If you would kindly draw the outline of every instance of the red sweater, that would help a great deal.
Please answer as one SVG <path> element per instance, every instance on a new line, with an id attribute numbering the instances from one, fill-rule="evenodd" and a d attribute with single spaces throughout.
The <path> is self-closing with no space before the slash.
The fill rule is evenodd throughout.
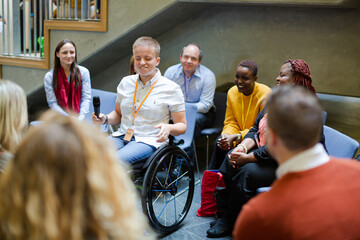
<path id="1" fill-rule="evenodd" d="M 272 188 L 269 192 L 263 193 L 249 201 L 243 208 L 236 222 L 233 233 L 234 239 L 244 240 L 269 239 L 283 240 L 296 239 L 326 240 L 333 239 L 360 239 L 360 165 L 358 162 L 349 160 L 341 160 L 332 158 L 329 162 L 318 167 L 305 171 L 288 173 L 278 180 L 273 183 Z"/>

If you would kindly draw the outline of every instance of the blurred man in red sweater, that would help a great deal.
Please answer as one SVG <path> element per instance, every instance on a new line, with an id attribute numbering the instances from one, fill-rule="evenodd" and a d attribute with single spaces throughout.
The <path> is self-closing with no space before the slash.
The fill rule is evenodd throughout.
<path id="1" fill-rule="evenodd" d="M 301 88 L 284 86 L 274 90 L 268 101 L 268 116 L 267 147 L 271 154 L 278 162 L 279 166 L 276 172 L 277 178 L 269 192 L 263 193 L 248 202 L 243 208 L 236 222 L 233 234 L 235 239 L 274 239 L 278 240 L 285 239 L 360 239 L 360 164 L 354 160 L 340 159 L 329 157 L 322 145 L 318 144 L 322 130 L 322 108 L 314 95 Z"/>

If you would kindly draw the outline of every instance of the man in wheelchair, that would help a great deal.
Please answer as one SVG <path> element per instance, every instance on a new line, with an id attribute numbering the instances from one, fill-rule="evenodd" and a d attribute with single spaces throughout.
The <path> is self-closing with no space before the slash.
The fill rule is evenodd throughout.
<path id="1" fill-rule="evenodd" d="M 114 111 L 106 115 L 100 113 L 98 118 L 94 113 L 92 117 L 94 122 L 98 124 L 108 124 L 115 125 L 120 124 L 119 130 L 112 134 L 112 138 L 116 147 L 118 158 L 132 165 L 144 161 L 159 147 L 167 142 L 170 134 L 176 136 L 184 133 L 186 129 L 186 123 L 184 97 L 180 88 L 177 84 L 169 80 L 162 76 L 160 71 L 157 67 L 160 61 L 160 45 L 156 40 L 150 37 L 140 37 L 133 43 L 133 53 L 135 61 L 135 69 L 138 74 L 124 77 L 119 84 L 117 88 L 117 97 Z M 168 124 L 170 116 L 175 124 Z"/>
<path id="2" fill-rule="evenodd" d="M 100 124 L 120 125 L 119 129 L 111 137 L 117 150 L 118 161 L 131 165 L 135 173 L 144 176 L 142 187 L 142 207 L 155 229 L 161 232 L 171 232 L 178 228 L 190 208 L 194 189 L 194 176 L 188 155 L 173 143 L 168 144 L 170 135 L 175 136 L 184 134 L 187 127 L 183 94 L 179 86 L 161 75 L 160 71 L 157 67 L 160 61 L 160 45 L 156 40 L 150 37 L 140 37 L 133 44 L 134 65 L 137 74 L 124 77 L 117 87 L 117 97 L 114 111 L 106 115 L 100 113 L 98 117 L 93 113 L 92 118 L 95 123 Z M 174 123 L 169 123 L 170 117 Z"/>

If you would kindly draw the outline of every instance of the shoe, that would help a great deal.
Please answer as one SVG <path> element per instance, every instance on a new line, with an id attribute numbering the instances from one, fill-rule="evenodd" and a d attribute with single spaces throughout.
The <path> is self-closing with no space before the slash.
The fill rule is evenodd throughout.
<path id="1" fill-rule="evenodd" d="M 212 238 L 218 238 L 227 236 L 231 234 L 233 229 L 232 226 L 231 226 L 221 219 L 217 221 L 217 223 L 212 226 L 207 232 L 207 237 Z"/>
<path id="2" fill-rule="evenodd" d="M 215 220 L 210 222 L 210 228 L 212 228 L 217 222 L 218 224 L 219 219 L 217 219 Z"/>

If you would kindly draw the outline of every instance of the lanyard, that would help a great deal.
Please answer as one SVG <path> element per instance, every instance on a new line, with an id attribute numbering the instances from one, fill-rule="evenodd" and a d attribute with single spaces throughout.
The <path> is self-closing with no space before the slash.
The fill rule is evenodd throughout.
<path id="1" fill-rule="evenodd" d="M 251 94 L 251 95 L 248 108 L 247 107 L 247 112 L 244 120 L 244 114 L 242 114 L 242 123 L 243 127 L 242 130 L 246 129 L 245 128 L 245 124 L 248 117 L 249 112 L 251 105 L 253 94 Z M 242 109 L 244 112 L 244 96 L 242 93 Z"/>
<path id="2" fill-rule="evenodd" d="M 145 101 L 153 89 L 155 85 L 158 82 L 159 78 L 152 86 L 151 88 L 139 106 L 136 112 L 135 109 L 135 100 L 137 92 L 138 80 L 136 82 L 135 91 L 134 93 L 132 113 L 133 118 L 132 119 L 132 125 L 134 125 L 134 121 L 137 114 Z"/>

